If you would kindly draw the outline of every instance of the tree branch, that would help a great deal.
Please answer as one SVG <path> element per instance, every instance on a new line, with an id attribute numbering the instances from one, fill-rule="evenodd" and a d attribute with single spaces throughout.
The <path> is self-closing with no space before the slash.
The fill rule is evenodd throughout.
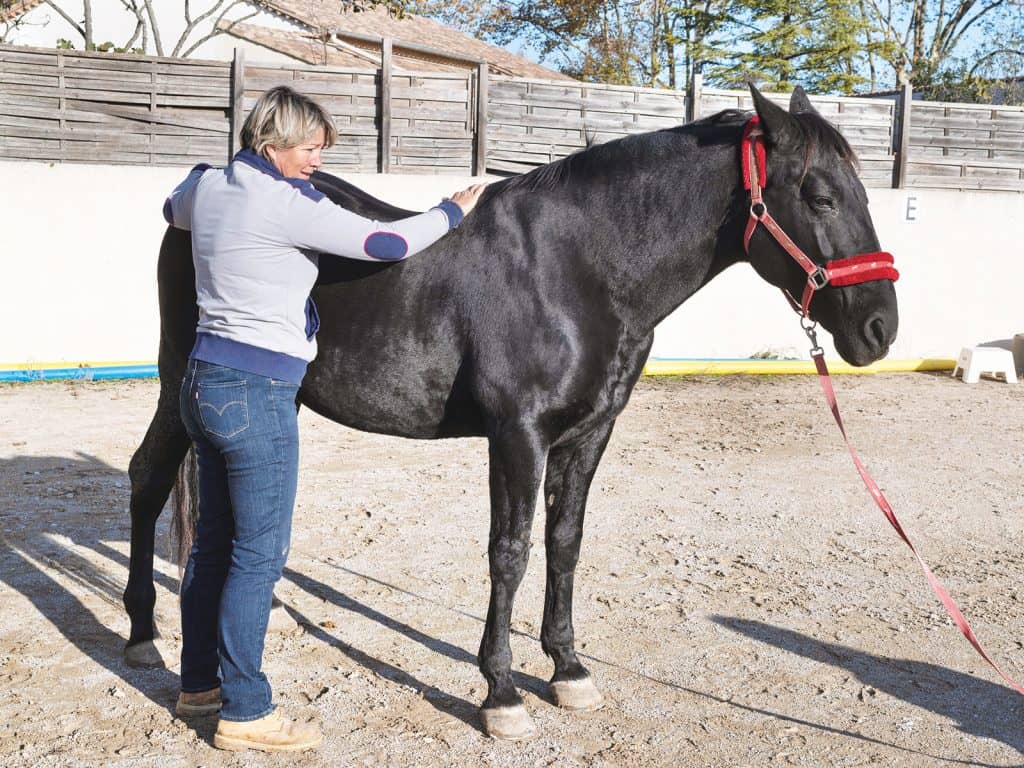
<path id="1" fill-rule="evenodd" d="M 136 26 L 132 35 L 122 48 L 129 50 L 144 31 L 145 21 L 138 6 L 134 0 L 121 0 L 122 4 L 126 10 L 131 11 L 136 19 Z"/>
<path id="2" fill-rule="evenodd" d="M 225 0 L 218 0 L 210 9 L 195 20 L 191 20 L 191 0 L 185 0 L 184 8 L 184 12 L 186 23 L 186 27 L 178 39 L 172 52 L 172 56 L 178 56 L 187 39 L 197 25 L 217 12 L 223 4 Z M 239 0 L 235 0 L 230 5 L 223 9 L 215 22 L 213 26 L 216 30 L 216 24 L 222 19 L 224 14 L 233 7 L 238 4 Z"/>
<path id="3" fill-rule="evenodd" d="M 95 49 L 95 43 L 93 31 L 93 21 L 91 7 L 91 0 L 83 0 L 83 4 L 84 24 L 86 36 L 86 50 L 91 50 Z"/>
<path id="4" fill-rule="evenodd" d="M 958 44 L 964 33 L 984 15 L 1006 4 L 1005 0 L 996 0 L 980 10 L 974 16 L 967 20 L 953 38 L 949 40 L 945 48 L 946 52 L 953 50 Z"/>
<path id="5" fill-rule="evenodd" d="M 159 27 L 157 23 L 151 0 L 142 0 L 142 4 L 148 16 L 156 50 L 158 56 L 164 56 L 164 51 L 159 31 Z"/>
<path id="6" fill-rule="evenodd" d="M 973 77 L 976 71 L 981 65 L 984 62 L 1001 54 L 1009 54 L 1019 56 L 1024 58 L 1024 49 L 999 48 L 992 51 L 979 58 L 977 62 L 971 68 L 968 73 L 968 77 Z"/>
<path id="7" fill-rule="evenodd" d="M 221 20 L 223 20 L 223 14 L 215 21 L 211 32 L 199 39 L 186 50 L 181 56 L 186 58 L 201 45 L 205 42 L 213 38 L 229 31 L 233 26 L 256 16 L 260 13 L 259 8 L 251 13 L 231 21 L 227 26 L 222 29 L 218 26 Z M 242 0 L 238 0 L 230 6 L 224 9 L 226 13 L 233 5 L 238 4 Z"/>
<path id="8" fill-rule="evenodd" d="M 52 1 L 54 0 L 45 0 L 45 4 L 49 6 L 59 14 L 65 20 L 82 36 L 83 40 L 87 40 L 86 31 L 61 8 Z"/>

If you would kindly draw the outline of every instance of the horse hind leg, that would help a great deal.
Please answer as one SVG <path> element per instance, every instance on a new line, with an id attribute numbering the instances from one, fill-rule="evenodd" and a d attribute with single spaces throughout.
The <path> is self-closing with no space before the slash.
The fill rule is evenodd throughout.
<path id="1" fill-rule="evenodd" d="M 529 554 L 532 519 L 543 468 L 545 449 L 538 435 L 532 430 L 515 427 L 490 436 L 490 473 L 491 523 L 488 549 L 491 587 L 489 607 L 479 655 L 480 669 L 488 685 L 488 694 L 481 709 L 481 718 L 486 732 L 496 739 L 518 740 L 532 736 L 535 729 L 521 697 L 514 685 L 511 670 L 512 657 L 509 640 L 511 616 L 515 594 L 525 572 Z"/>
<path id="2" fill-rule="evenodd" d="M 541 637 L 543 650 L 553 660 L 555 669 L 549 686 L 552 696 L 558 706 L 572 710 L 593 710 L 603 705 L 603 698 L 587 670 L 580 662 L 575 652 L 572 607 L 575 571 L 579 556 L 586 502 L 590 486 L 614 425 L 612 420 L 573 444 L 553 448 L 549 455 L 545 480 L 545 504 L 547 511 L 545 534 L 547 569 L 545 600 Z"/>
<path id="3" fill-rule="evenodd" d="M 174 483 L 180 465 L 191 443 L 179 416 L 177 388 L 163 384 L 157 408 L 144 438 L 128 465 L 131 488 L 130 514 L 131 518 L 130 558 L 128 581 L 122 598 L 131 623 L 130 633 L 124 653 L 126 663 L 130 666 L 153 667 L 163 666 L 164 662 L 153 642 L 156 632 L 153 615 L 156 597 L 153 576 L 156 523 Z"/>

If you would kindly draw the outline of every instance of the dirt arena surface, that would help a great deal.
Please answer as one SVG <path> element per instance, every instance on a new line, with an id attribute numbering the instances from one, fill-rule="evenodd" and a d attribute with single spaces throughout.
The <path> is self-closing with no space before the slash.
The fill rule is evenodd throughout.
<path id="1" fill-rule="evenodd" d="M 1024 744 L 1024 698 L 1001 685 L 946 618 L 915 563 L 860 484 L 812 377 L 710 377 L 642 380 L 617 427 L 593 486 L 576 593 L 577 644 L 608 702 L 600 712 L 570 713 L 552 706 L 545 685 L 552 670 L 538 643 L 544 579 L 543 510 L 535 519 L 533 556 L 516 604 L 513 643 L 518 681 L 539 731 L 529 743 L 498 743 L 482 735 L 476 712 L 486 690 L 475 664 L 488 591 L 485 545 L 488 527 L 485 443 L 481 440 L 415 442 L 357 433 L 303 411 L 301 471 L 291 556 L 278 592 L 299 624 L 268 639 L 266 666 L 278 703 L 294 714 L 322 721 L 326 739 L 319 751 L 289 756 L 223 753 L 210 747 L 215 718 L 183 723 L 172 711 L 178 685 L 177 569 L 168 559 L 166 512 L 158 532 L 157 612 L 168 669 L 132 670 L 121 661 L 128 623 L 120 603 L 129 554 L 127 465 L 156 403 L 155 381 L 0 385 L 0 766 L 698 766 L 1020 766 Z M 970 387 L 942 373 L 838 378 L 837 386 L 852 438 L 925 556 L 956 597 L 988 648 L 1010 673 L 1024 678 L 1024 503 L 1024 387 L 986 381 Z"/>

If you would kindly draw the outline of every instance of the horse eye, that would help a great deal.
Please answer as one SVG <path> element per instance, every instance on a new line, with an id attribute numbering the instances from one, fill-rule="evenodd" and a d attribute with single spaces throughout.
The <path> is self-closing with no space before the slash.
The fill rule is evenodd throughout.
<path id="1" fill-rule="evenodd" d="M 824 196 L 814 196 L 811 201 L 816 208 L 827 209 L 833 209 L 835 206 L 832 198 Z"/>

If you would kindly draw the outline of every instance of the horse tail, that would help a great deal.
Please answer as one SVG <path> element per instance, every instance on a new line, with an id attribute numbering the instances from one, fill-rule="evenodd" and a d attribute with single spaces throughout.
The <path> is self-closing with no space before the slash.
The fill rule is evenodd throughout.
<path id="1" fill-rule="evenodd" d="M 198 518 L 198 477 L 197 460 L 194 445 L 188 451 L 178 470 L 172 492 L 171 545 L 179 571 L 179 580 L 183 572 L 194 540 L 196 525 Z"/>

